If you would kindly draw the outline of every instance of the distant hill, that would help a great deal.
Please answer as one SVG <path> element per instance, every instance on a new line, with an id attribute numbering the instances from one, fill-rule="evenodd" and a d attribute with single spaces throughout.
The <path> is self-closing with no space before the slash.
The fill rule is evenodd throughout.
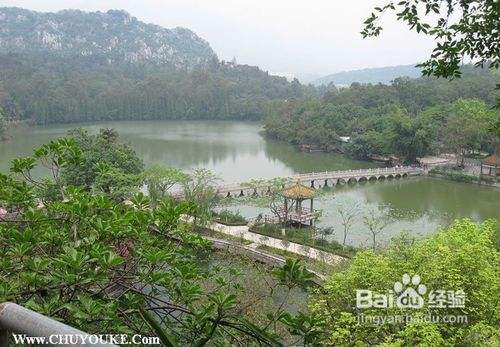
<path id="1" fill-rule="evenodd" d="M 208 43 L 186 28 L 165 29 L 159 26 L 142 22 L 124 11 L 112 10 L 105 12 L 85 12 L 77 10 L 65 10 L 55 13 L 42 13 L 14 7 L 0 8 L 0 53 L 14 52 L 19 53 L 50 53 L 70 57 L 74 56 L 103 58 L 110 63 L 141 63 L 168 64 L 177 68 L 188 68 L 209 62 L 216 56 Z"/>
<path id="2" fill-rule="evenodd" d="M 141 22 L 124 11 L 112 10 L 105 12 L 86 12 L 75 10 L 66 10 L 55 13 L 43 13 L 17 8 L 0 8 L 0 108 L 8 118 L 40 124 L 109 120 L 176 119 L 232 119 L 259 120 L 271 104 L 283 103 L 290 99 L 299 98 L 314 90 L 295 81 L 290 82 L 284 77 L 274 76 L 254 66 L 240 65 L 235 62 L 220 61 L 207 42 L 188 29 L 182 28 L 169 29 Z"/>
<path id="3" fill-rule="evenodd" d="M 398 66 L 393 66 L 377 68 L 370 68 L 358 70 L 346 71 L 333 74 L 317 79 L 311 83 L 318 86 L 321 85 L 326 85 L 333 83 L 336 85 L 349 85 L 354 82 L 375 84 L 380 83 L 386 84 L 398 77 L 406 77 L 417 78 L 421 76 L 421 70 L 413 65 L 402 65 Z"/>

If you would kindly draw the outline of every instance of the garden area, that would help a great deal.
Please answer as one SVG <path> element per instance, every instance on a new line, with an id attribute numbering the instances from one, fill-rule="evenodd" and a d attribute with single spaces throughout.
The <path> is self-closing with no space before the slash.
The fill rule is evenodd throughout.
<path id="1" fill-rule="evenodd" d="M 332 240 L 327 240 L 327 237 L 333 233 L 332 228 L 319 228 L 304 226 L 300 227 L 290 226 L 284 226 L 281 224 L 259 224 L 251 227 L 249 231 L 263 235 L 280 239 L 287 241 L 309 246 L 315 248 L 331 253 L 345 257 L 350 258 L 354 256 L 357 250 L 355 247 L 346 245 L 344 246 L 336 241 Z"/>

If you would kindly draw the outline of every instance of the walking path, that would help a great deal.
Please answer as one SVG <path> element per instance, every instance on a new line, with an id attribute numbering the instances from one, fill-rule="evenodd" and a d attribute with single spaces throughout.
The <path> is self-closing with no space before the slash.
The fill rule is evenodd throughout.
<path id="1" fill-rule="evenodd" d="M 346 260 L 346 258 L 308 246 L 255 233 L 250 231 L 248 226 L 228 226 L 216 222 L 212 222 L 206 227 L 212 230 L 220 233 L 250 241 L 255 244 L 266 246 L 297 254 L 305 257 L 332 265 L 336 265 Z M 192 222 L 193 218 L 189 216 L 183 216 L 183 220 L 187 222 Z"/>
<path id="2" fill-rule="evenodd" d="M 204 238 L 212 241 L 215 248 L 230 252 L 234 252 L 240 254 L 246 254 L 250 256 L 254 259 L 261 262 L 271 265 L 276 266 L 281 266 L 285 265 L 286 261 L 284 257 L 273 254 L 257 249 L 258 245 L 254 243 L 247 245 L 237 244 L 237 243 L 226 240 L 219 239 L 211 237 L 204 237 Z M 326 280 L 327 276 L 324 274 L 306 267 L 306 270 L 315 276 L 317 280 L 316 282 L 320 284 Z"/>

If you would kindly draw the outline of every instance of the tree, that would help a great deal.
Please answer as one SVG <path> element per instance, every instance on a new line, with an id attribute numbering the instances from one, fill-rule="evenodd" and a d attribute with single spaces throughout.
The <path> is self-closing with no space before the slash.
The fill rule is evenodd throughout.
<path id="1" fill-rule="evenodd" d="M 145 185 L 148 191 L 148 195 L 154 205 L 156 205 L 161 201 L 167 197 L 169 191 L 174 185 L 178 185 L 182 186 L 189 178 L 189 176 L 178 169 L 174 168 L 169 168 L 158 165 L 154 165 L 145 169 L 141 176 L 142 181 Z"/>
<path id="2" fill-rule="evenodd" d="M 377 238 L 392 221 L 391 212 L 389 208 L 384 206 L 381 206 L 377 208 L 372 207 L 367 209 L 366 213 L 363 217 L 364 224 L 365 224 L 369 231 L 372 239 L 372 248 L 375 252 L 377 245 Z"/>
<path id="3" fill-rule="evenodd" d="M 394 134 L 391 146 L 394 154 L 395 153 L 399 155 L 407 161 L 405 162 L 414 163 L 417 157 L 421 157 L 428 153 L 431 145 L 430 142 L 432 138 L 426 126 L 422 124 L 419 124 L 407 115 L 399 114 L 395 114 L 391 116 L 391 129 Z"/>
<path id="4" fill-rule="evenodd" d="M 445 144 L 445 147 L 450 149 L 457 155 L 457 165 L 463 166 L 464 162 L 464 158 L 466 154 L 472 151 L 480 149 L 482 144 L 491 143 L 493 142 L 488 135 L 488 130 L 492 125 L 494 117 L 494 113 L 498 113 L 498 110 L 492 111 L 488 110 L 485 104 L 477 100 L 469 100 L 459 99 L 454 103 L 451 114 L 447 120 L 443 131 Z"/>
<path id="5" fill-rule="evenodd" d="M 359 204 L 352 201 L 344 201 L 337 206 L 337 210 L 341 218 L 341 223 L 343 227 L 343 240 L 342 244 L 343 248 L 345 248 L 347 237 L 354 222 L 356 216 L 360 213 L 360 209 Z"/>
<path id="6" fill-rule="evenodd" d="M 81 186 L 60 186 L 63 192 L 41 206 L 39 193 L 47 182 L 32 179 L 31 172 L 39 161 L 52 162 L 53 181 L 57 178 L 61 169 L 74 164 L 83 151 L 74 139 L 58 139 L 35 151 L 33 156 L 15 159 L 9 175 L 0 174 L 0 205 L 9 211 L 8 219 L 0 219 L 0 302 L 12 301 L 50 317 L 93 334 L 109 331 L 119 334 L 140 334 L 144 336 L 159 336 L 165 345 L 281 345 L 285 327 L 280 320 L 287 313 L 286 297 L 260 321 L 242 313 L 248 306 L 255 306 L 258 300 L 270 297 L 273 293 L 311 285 L 311 275 L 300 263 L 287 261 L 287 266 L 277 272 L 278 280 L 270 289 L 267 282 L 265 287 L 271 291 L 249 301 L 244 300 L 245 288 L 236 281 L 238 275 L 233 269 L 223 273 L 230 262 L 223 262 L 224 266 L 207 266 L 205 255 L 210 252 L 210 243 L 192 231 L 189 225 L 180 222 L 182 214 L 193 214 L 198 210 L 188 201 L 163 200 L 155 209 L 150 209 L 150 199 L 139 192 L 126 201 L 117 200 L 105 190 L 98 193 Z M 193 175 L 193 186 L 202 186 L 204 182 L 213 182 L 213 176 L 207 172 L 198 172 Z"/>
<path id="7" fill-rule="evenodd" d="M 66 185 L 81 186 L 88 190 L 93 189 L 98 179 L 100 180 L 98 190 L 111 190 L 109 184 L 114 183 L 127 182 L 132 183 L 133 175 L 138 175 L 142 172 L 144 164 L 131 147 L 121 142 L 118 134 L 112 129 L 101 129 L 98 135 L 90 135 L 87 130 L 79 129 L 74 129 L 67 134 L 74 139 L 81 150 L 81 156 L 80 160 L 65 167 L 61 174 Z M 137 176 L 136 187 L 139 181 Z M 115 179 L 111 179 L 113 175 Z"/>
<path id="8" fill-rule="evenodd" d="M 477 224 L 469 220 L 460 220 L 455 222 L 446 229 L 441 229 L 437 233 L 420 240 L 414 240 L 406 234 L 394 239 L 385 252 L 376 254 L 371 249 L 356 254 L 347 270 L 333 273 L 327 281 L 324 292 L 314 296 L 310 304 L 311 314 L 324 324 L 321 329 L 321 335 L 315 342 L 319 345 L 372 345 L 395 346 L 420 345 L 424 346 L 464 345 L 478 346 L 495 344 L 500 337 L 498 330 L 498 321 L 495 313 L 498 309 L 497 294 L 499 287 L 497 272 L 499 254 L 493 243 L 498 222 L 492 221 Z M 420 309 L 402 309 L 395 306 L 389 307 L 356 308 L 356 290 L 363 289 L 370 290 L 374 293 L 386 293 L 394 288 L 395 282 L 400 281 L 404 274 L 419 275 L 422 283 L 426 286 L 424 307 Z M 403 315 L 415 318 L 425 316 L 464 315 L 468 317 L 468 324 L 415 322 L 408 319 L 399 324 L 392 324 L 389 320 L 376 324 L 358 319 L 361 314 L 368 316 L 390 317 L 394 315 Z M 430 292 L 439 290 L 452 291 L 463 291 L 467 297 L 464 307 L 433 307 L 429 304 Z"/>
<path id="9" fill-rule="evenodd" d="M 219 199 L 217 192 L 216 185 L 219 179 L 212 171 L 205 169 L 195 169 L 189 176 L 189 178 L 183 182 L 184 200 L 190 203 L 194 206 L 193 214 L 194 220 L 196 226 L 203 226 L 211 220 L 213 209 L 217 206 Z"/>
<path id="10" fill-rule="evenodd" d="M 500 64 L 500 42 L 498 32 L 500 25 L 498 5 L 497 0 L 471 0 L 467 1 L 457 0 L 405 0 L 397 2 L 391 1 L 384 6 L 377 7 L 368 19 L 364 22 L 365 26 L 362 32 L 363 37 L 378 36 L 383 29 L 378 23 L 383 14 L 394 11 L 397 19 L 407 24 L 411 29 L 434 38 L 436 45 L 430 58 L 425 62 L 419 65 L 424 75 L 433 75 L 439 77 L 457 77 L 461 76 L 460 67 L 463 60 L 468 57 L 475 61 L 477 66 L 487 65 L 492 68 L 498 68 Z"/>

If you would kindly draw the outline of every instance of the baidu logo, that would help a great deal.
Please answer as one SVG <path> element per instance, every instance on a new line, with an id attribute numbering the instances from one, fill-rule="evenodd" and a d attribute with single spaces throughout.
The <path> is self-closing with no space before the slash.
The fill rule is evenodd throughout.
<path id="1" fill-rule="evenodd" d="M 448 290 L 433 290 L 429 292 L 427 286 L 423 284 L 420 276 L 416 274 L 411 276 L 405 273 L 400 280 L 394 283 L 393 288 L 382 294 L 365 289 L 360 289 L 356 290 L 356 308 L 388 308 L 397 307 L 399 308 L 422 309 L 427 302 L 428 307 L 438 307 L 463 308 L 465 304 L 465 293 L 461 290 L 454 291 Z"/>
<path id="2" fill-rule="evenodd" d="M 421 284 L 421 279 L 419 275 L 415 275 L 411 277 L 407 274 L 403 274 L 401 282 L 396 282 L 394 285 L 394 292 L 397 296 L 396 301 L 396 306 L 402 308 L 412 308 L 419 309 L 424 306 L 424 300 L 423 296 L 427 291 L 427 287 L 423 284 Z"/>

